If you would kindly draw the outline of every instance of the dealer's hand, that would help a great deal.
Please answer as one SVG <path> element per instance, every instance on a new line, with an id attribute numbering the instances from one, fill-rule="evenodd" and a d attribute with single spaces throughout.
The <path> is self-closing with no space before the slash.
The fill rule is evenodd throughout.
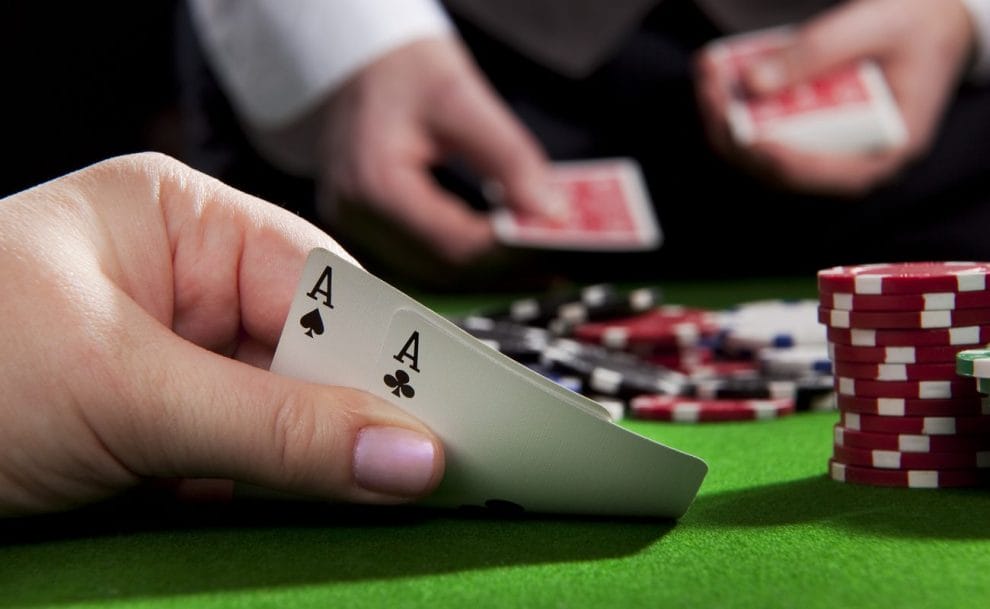
<path id="1" fill-rule="evenodd" d="M 876 60 L 885 75 L 904 118 L 908 137 L 904 146 L 878 153 L 842 155 L 814 154 L 767 142 L 743 148 L 733 141 L 725 117 L 727 98 L 712 58 L 703 53 L 698 57 L 697 84 L 702 113 L 715 148 L 761 175 L 796 190 L 853 196 L 863 194 L 891 177 L 928 151 L 962 70 L 973 49 L 975 37 L 969 15 L 959 0 L 852 0 L 826 12 L 798 28 L 791 44 L 749 67 L 742 75 L 744 85 L 754 96 L 773 93 L 824 74 L 840 66 L 865 59 Z"/>

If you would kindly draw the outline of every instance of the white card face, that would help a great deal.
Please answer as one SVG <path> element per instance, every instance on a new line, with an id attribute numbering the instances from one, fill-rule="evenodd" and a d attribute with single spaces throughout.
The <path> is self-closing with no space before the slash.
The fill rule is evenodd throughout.
<path id="1" fill-rule="evenodd" d="M 734 137 L 744 145 L 759 140 L 775 141 L 799 150 L 823 153 L 856 153 L 884 150 L 901 145 L 906 140 L 907 134 L 900 112 L 879 66 L 874 62 L 864 60 L 812 81 L 774 95 L 761 98 L 747 97 L 739 83 L 739 70 L 766 52 L 784 46 L 793 32 L 789 27 L 783 27 L 729 37 L 713 43 L 709 51 L 719 66 L 730 95 L 728 118 Z"/>
<path id="2" fill-rule="evenodd" d="M 581 396 L 568 391 L 474 339 L 453 324 L 393 288 L 325 250 L 315 250 L 308 260 L 273 362 L 272 371 L 310 381 L 354 387 L 371 392 L 418 417 L 439 435 L 445 446 L 446 474 L 441 486 L 425 503 L 442 506 L 515 504 L 529 511 L 630 516 L 680 517 L 690 505 L 708 469 L 702 460 L 639 436 L 609 422 L 606 409 Z M 305 317 L 317 309 L 323 321 L 322 335 L 314 316 Z"/>
<path id="3" fill-rule="evenodd" d="M 527 216 L 521 216 L 506 208 L 497 209 L 492 215 L 493 226 L 499 240 L 505 244 L 548 249 L 604 250 L 626 251 L 655 249 L 661 245 L 662 235 L 640 167 L 633 159 L 618 158 L 581 161 L 556 162 L 552 165 L 549 186 L 563 212 L 557 221 Z"/>

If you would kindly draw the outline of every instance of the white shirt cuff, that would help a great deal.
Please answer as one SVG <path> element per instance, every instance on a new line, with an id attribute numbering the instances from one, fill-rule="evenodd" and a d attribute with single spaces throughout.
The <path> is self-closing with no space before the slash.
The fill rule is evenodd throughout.
<path id="1" fill-rule="evenodd" d="M 289 124 L 317 105 L 330 92 L 358 70 L 391 50 L 418 39 L 448 34 L 453 26 L 436 0 L 189 0 L 194 22 L 209 60 L 239 114 L 253 127 L 261 130 L 276 129 Z"/>
<path id="2" fill-rule="evenodd" d="M 970 15 L 975 33 L 974 61 L 970 71 L 970 78 L 980 82 L 990 81 L 990 0 L 961 0 Z"/>

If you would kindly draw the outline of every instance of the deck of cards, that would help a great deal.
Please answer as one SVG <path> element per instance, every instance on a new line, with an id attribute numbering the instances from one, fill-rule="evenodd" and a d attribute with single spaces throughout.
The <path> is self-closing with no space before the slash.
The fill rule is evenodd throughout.
<path id="1" fill-rule="evenodd" d="M 797 150 L 820 153 L 847 154 L 887 150 L 903 144 L 907 137 L 907 132 L 899 109 L 880 68 L 875 62 L 864 60 L 823 77 L 773 95 L 756 98 L 747 95 L 740 84 L 739 71 L 764 53 L 784 47 L 793 33 L 787 26 L 724 38 L 713 43 L 708 51 L 719 67 L 721 77 L 729 92 L 728 121 L 734 137 L 740 144 L 747 145 L 759 140 L 779 142 Z"/>
<path id="2" fill-rule="evenodd" d="M 620 158 L 577 161 L 557 162 L 552 165 L 549 186 L 554 202 L 559 209 L 559 217 L 552 219 L 520 215 L 504 207 L 498 208 L 491 216 L 496 235 L 502 243 L 517 246 L 554 249 L 633 251 L 655 249 L 661 245 L 662 236 L 639 165 L 632 159 Z M 498 194 L 488 196 L 498 204 Z"/>
<path id="3" fill-rule="evenodd" d="M 358 388 L 385 399 L 422 420 L 443 440 L 447 470 L 442 484 L 425 503 L 438 506 L 511 506 L 534 512 L 669 518 L 681 517 L 690 506 L 708 469 L 698 458 L 639 436 L 611 422 L 604 407 L 545 378 L 463 332 L 448 320 L 361 269 L 326 250 L 316 248 L 307 259 L 271 368 L 273 372 L 313 382 Z"/>

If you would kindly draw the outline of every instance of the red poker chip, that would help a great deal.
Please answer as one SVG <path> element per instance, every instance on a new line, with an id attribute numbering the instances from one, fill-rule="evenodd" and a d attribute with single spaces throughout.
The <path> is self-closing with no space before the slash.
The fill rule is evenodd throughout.
<path id="1" fill-rule="evenodd" d="M 836 395 L 836 404 L 839 411 L 886 417 L 946 417 L 990 415 L 990 405 L 982 398 L 919 399 L 903 398 L 879 398 Z"/>
<path id="2" fill-rule="evenodd" d="M 990 308 L 928 311 L 849 311 L 819 307 L 818 318 L 820 322 L 832 328 L 883 329 L 913 329 L 946 328 L 990 324 Z"/>
<path id="3" fill-rule="evenodd" d="M 833 450 L 833 461 L 848 465 L 870 467 L 880 469 L 909 470 L 939 470 L 985 468 L 990 467 L 990 452 L 985 451 L 965 452 L 946 452 L 916 453 L 887 450 L 870 450 L 834 445 Z"/>
<path id="4" fill-rule="evenodd" d="M 818 292 L 828 294 L 839 292 L 858 294 L 920 294 L 930 292 L 979 292 L 987 290 L 987 276 L 990 272 L 990 263 L 982 262 L 910 262 L 906 263 L 886 263 L 835 267 L 818 272 Z"/>
<path id="5" fill-rule="evenodd" d="M 839 310 L 856 311 L 927 311 L 990 308 L 990 290 L 971 292 L 935 292 L 916 294 L 880 294 L 824 293 L 820 294 L 820 302 L 822 307 Z"/>
<path id="6" fill-rule="evenodd" d="M 714 422 L 739 421 L 777 418 L 794 412 L 795 404 L 794 399 L 786 398 L 759 400 L 755 399 L 707 399 L 701 400 L 669 395 L 643 395 L 634 398 L 630 404 L 633 415 L 638 418 L 679 422 Z"/>
<path id="7" fill-rule="evenodd" d="M 719 329 L 716 316 L 712 311 L 669 305 L 658 307 L 648 312 L 629 318 L 581 324 L 574 329 L 574 337 L 580 340 L 598 343 L 611 348 L 624 349 L 631 344 L 645 344 L 655 346 L 694 346 L 702 338 L 716 334 Z"/>
<path id="8" fill-rule="evenodd" d="M 932 399 L 939 399 L 973 397 L 980 396 L 976 384 L 971 379 L 960 377 L 950 380 L 924 381 L 880 381 L 857 379 L 847 377 L 837 376 L 835 380 L 836 392 L 840 395 L 864 397 L 877 397 Z"/>
<path id="9" fill-rule="evenodd" d="M 879 486 L 914 488 L 943 488 L 984 486 L 990 481 L 990 471 L 983 469 L 915 470 L 898 470 L 853 466 L 829 460 L 829 475 L 834 481 L 856 484 Z"/>
<path id="10" fill-rule="evenodd" d="M 955 380 L 957 376 L 954 363 L 917 364 L 855 363 L 838 360 L 833 363 L 833 371 L 836 376 L 867 380 L 888 381 L 931 380 Z"/>
<path id="11" fill-rule="evenodd" d="M 848 429 L 873 432 L 899 434 L 953 435 L 960 434 L 985 434 L 990 432 L 990 416 L 925 417 L 912 417 L 878 416 L 848 412 L 842 412 L 840 420 L 842 426 Z"/>
<path id="12" fill-rule="evenodd" d="M 905 364 L 944 363 L 955 362 L 956 354 L 968 347 L 962 346 L 886 346 L 880 347 L 858 346 L 834 343 L 828 343 L 829 358 L 834 362 L 863 363 L 896 363 Z"/>
<path id="13" fill-rule="evenodd" d="M 836 424 L 833 429 L 834 445 L 858 449 L 896 451 L 907 453 L 971 453 L 990 451 L 990 436 L 976 435 L 939 436 L 919 434 L 891 434 L 850 430 Z"/>
<path id="14" fill-rule="evenodd" d="M 732 360 L 725 361 L 712 361 L 708 363 L 686 366 L 685 371 L 692 380 L 720 378 L 755 378 L 760 376 L 760 364 L 754 361 Z"/>
<path id="15" fill-rule="evenodd" d="M 990 325 L 971 326 L 937 329 L 848 329 L 827 327 L 827 339 L 837 344 L 868 347 L 887 346 L 958 346 L 969 347 L 990 342 Z"/>

